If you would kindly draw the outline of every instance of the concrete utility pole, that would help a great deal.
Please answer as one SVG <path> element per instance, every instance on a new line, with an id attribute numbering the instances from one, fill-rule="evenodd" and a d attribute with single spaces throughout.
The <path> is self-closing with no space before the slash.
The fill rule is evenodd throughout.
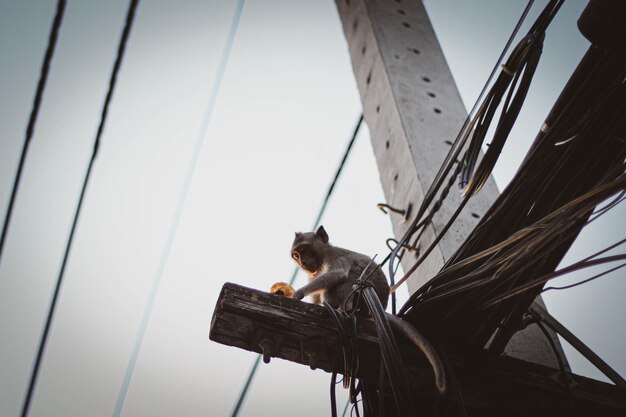
<path id="1" fill-rule="evenodd" d="M 365 120 L 368 126 L 387 203 L 394 208 L 406 211 L 410 206 L 414 215 L 467 115 L 465 108 L 424 7 L 420 1 L 385 0 L 336 0 L 338 9 L 349 48 L 353 68 L 361 98 Z M 498 196 L 498 190 L 491 177 L 480 193 L 472 198 L 453 226 L 408 282 L 409 292 L 414 291 L 436 274 L 466 238 L 483 214 Z M 506 349 L 507 355 L 557 368 L 558 363 L 548 343 L 539 330 L 532 326 L 512 337 Z M 452 189 L 446 201 L 425 232 L 421 244 L 422 249 L 427 248 L 461 202 L 461 195 Z M 394 234 L 397 239 L 401 239 L 410 223 L 402 215 L 390 213 Z M 408 270 L 417 259 L 412 256 L 404 256 L 402 263 L 403 269 Z M 552 335 L 559 347 L 558 339 Z"/>
<path id="2" fill-rule="evenodd" d="M 422 4 L 406 0 L 337 0 L 371 137 L 388 205 L 403 210 L 414 209 L 408 216 L 391 212 L 394 235 L 400 239 L 420 204 L 466 115 L 463 105 Z M 589 190 L 600 184 L 612 192 L 623 186 L 623 124 L 624 93 L 622 87 L 626 37 L 623 29 L 623 15 L 614 12 L 623 2 L 592 1 L 577 23 L 582 32 L 593 44 L 568 82 L 545 122 L 549 128 L 538 135 L 536 151 L 522 168 L 534 172 L 543 165 L 551 175 L 535 177 L 506 190 L 478 232 L 496 236 L 477 246 L 488 246 L 516 228 L 527 227 L 547 215 L 576 197 L 589 196 Z M 385 332 L 368 319 L 349 320 L 353 333 L 323 307 L 227 283 L 223 287 L 213 315 L 209 337 L 216 342 L 260 353 L 267 364 L 274 357 L 360 379 L 366 412 L 373 415 L 382 410 L 388 415 L 429 414 L 441 398 L 432 387 L 436 378 L 423 354 L 401 337 L 398 342 L 398 355 L 405 359 L 403 384 L 381 382 L 381 362 L 390 373 L 390 357 Z M 548 417 L 569 412 L 584 415 L 623 416 L 626 410 L 625 380 L 544 310 L 530 303 L 538 290 L 514 305 L 514 314 L 522 315 L 529 307 L 536 317 L 543 316 L 544 325 L 557 331 L 616 384 L 612 385 L 581 377 L 561 368 L 555 379 L 556 356 L 541 332 L 532 333 L 534 326 L 516 334 L 506 347 L 509 358 L 486 358 L 473 350 L 481 348 L 491 329 L 481 333 L 480 344 L 468 351 L 452 350 L 446 362 L 451 365 L 463 399 L 453 399 L 472 416 L 521 415 Z M 436 274 L 463 241 L 498 195 L 494 182 L 490 180 L 416 274 L 408 288 L 412 291 Z M 590 203 L 579 208 L 564 232 L 546 236 L 561 241 L 538 262 L 530 262 L 531 268 L 516 271 L 552 271 L 579 230 L 580 214 L 592 211 Z M 453 337 L 449 342 L 462 344 L 471 335 L 474 323 L 514 331 L 517 321 L 506 328 L 506 318 L 493 322 L 481 316 L 470 316 L 470 321 L 457 316 L 456 326 L 431 331 Z M 460 202 L 459 194 L 452 193 L 429 227 L 421 244 L 422 249 L 430 245 Z M 593 111 L 598 114 L 582 126 L 577 140 L 564 152 L 543 152 L 563 136 L 570 137 L 570 120 L 577 120 Z M 411 318 L 428 328 L 428 320 L 437 320 L 419 310 Z M 508 199 L 513 191 L 525 196 L 537 194 L 533 200 L 520 201 Z M 402 266 L 408 270 L 416 259 L 405 255 Z M 510 332 L 506 332 L 494 353 L 500 354 Z M 582 161 L 588 161 L 574 178 L 572 174 Z M 429 311 L 446 314 L 448 305 Z M 513 265 L 523 268 L 527 256 Z M 528 219 L 529 210 L 538 212 Z M 347 277 L 360 275 L 351 270 Z"/>

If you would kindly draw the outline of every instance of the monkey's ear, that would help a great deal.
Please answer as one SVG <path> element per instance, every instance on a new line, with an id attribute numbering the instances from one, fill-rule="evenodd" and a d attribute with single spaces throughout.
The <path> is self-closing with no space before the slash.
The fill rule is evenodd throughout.
<path id="1" fill-rule="evenodd" d="M 319 226 L 319 227 L 316 232 L 317 237 L 321 239 L 324 243 L 328 243 L 329 241 L 329 237 L 323 226 Z"/>

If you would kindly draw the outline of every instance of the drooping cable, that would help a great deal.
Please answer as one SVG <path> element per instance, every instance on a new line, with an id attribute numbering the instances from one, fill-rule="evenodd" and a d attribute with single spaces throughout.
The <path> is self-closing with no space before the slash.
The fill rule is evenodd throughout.
<path id="1" fill-rule="evenodd" d="M 341 417 L 345 417 L 347 411 L 350 404 L 349 398 L 347 401 L 346 399 L 346 405 L 345 403 L 344 409 L 342 413 Z"/>
<path id="2" fill-rule="evenodd" d="M 561 286 L 554 286 L 546 287 L 541 291 L 544 292 L 551 290 L 563 290 L 573 288 L 595 280 L 599 278 L 615 271 L 624 267 L 626 267 L 626 262 L 619 265 L 610 269 L 597 274 L 591 277 L 575 283 L 569 285 Z"/>
<path id="3" fill-rule="evenodd" d="M 565 340 L 608 378 L 618 387 L 626 393 L 626 380 L 617 372 L 613 369 L 583 342 L 570 331 L 539 304 L 533 303 L 530 308 L 531 313 L 541 317 L 544 324 L 560 335 Z"/>
<path id="4" fill-rule="evenodd" d="M 337 417 L 336 391 L 335 390 L 337 376 L 337 372 L 333 372 L 331 378 L 330 387 L 330 391 L 331 413 L 331 417 Z"/>
<path id="5" fill-rule="evenodd" d="M 408 416 L 413 415 L 414 411 L 411 394 L 403 373 L 404 369 L 404 365 L 393 334 L 385 316 L 386 314 L 374 289 L 370 286 L 365 285 L 362 289 L 364 299 L 374 319 L 383 362 L 390 381 L 390 385 L 398 412 L 398 416 Z"/>
<path id="6" fill-rule="evenodd" d="M 491 299 L 478 306 L 478 309 L 487 309 L 528 290 L 543 284 L 549 280 L 573 271 L 613 262 L 626 260 L 626 253 L 612 256 L 600 258 L 577 265 L 574 267 L 570 266 L 554 272 L 534 279 L 519 287 L 499 295 L 493 299 Z M 626 264 L 621 264 L 621 265 L 598 274 L 573 286 L 579 285 L 598 278 L 623 267 Z"/>
<path id="7" fill-rule="evenodd" d="M 181 190 L 177 200 L 176 208 L 170 223 L 168 234 L 166 238 L 157 269 L 153 280 L 144 311 L 138 330 L 133 348 L 120 389 L 113 412 L 113 417 L 119 417 L 121 412 L 149 322 L 163 275 L 173 243 L 195 170 L 200 152 L 206 135 L 226 68 L 233 46 L 245 0 L 238 0 L 236 5 L 217 69 L 203 117 L 194 146 Z"/>
<path id="8" fill-rule="evenodd" d="M 21 412 L 21 417 L 27 417 L 36 384 L 39 371 L 46 345 L 61 287 L 65 271 L 82 206 L 91 174 L 98 152 L 100 143 L 107 117 L 109 106 L 113 96 L 117 78 L 122 62 L 127 43 L 133 23 L 138 0 L 131 0 L 129 6 L 124 27 L 119 44 L 116 57 L 103 107 L 91 157 L 83 183 L 70 232 L 67 242 L 62 262 L 54 290 L 49 307 L 46 320 L 39 344 L 38 350 L 32 371 L 27 392 L 24 399 Z"/>
<path id="9" fill-rule="evenodd" d="M 350 384 L 350 379 L 354 370 L 348 365 L 348 355 L 352 356 L 355 354 L 351 349 L 350 353 L 347 352 L 349 344 L 347 343 L 345 335 L 345 330 L 338 312 L 333 307 L 326 299 L 323 304 L 323 305 L 335 323 L 337 327 L 339 342 L 337 346 L 337 357 L 342 353 L 343 361 L 343 370 L 342 380 L 344 388 L 347 388 Z M 337 382 L 336 381 L 338 372 L 334 371 L 331 376 L 330 389 L 331 413 L 331 417 L 337 417 L 336 391 L 335 391 Z"/>
<path id="10" fill-rule="evenodd" d="M 9 201 L 6 212 L 0 239 L 0 262 L 1 260 L 3 251 L 19 186 L 30 143 L 34 134 L 35 127 L 41 104 L 56 44 L 61 26 L 66 4 L 66 0 L 58 0 L 56 10 L 51 29 L 49 34 L 48 43 L 41 69 L 36 91 L 27 126 L 25 138 Z"/>
<path id="11" fill-rule="evenodd" d="M 430 286 L 418 291 L 401 312 L 414 320 L 419 317 L 436 317 L 431 325 L 447 329 L 460 323 L 454 330 L 463 333 L 457 329 L 477 323 L 482 324 L 477 318 L 483 318 L 504 305 L 531 291 L 539 291 L 547 280 L 582 268 L 626 259 L 625 254 L 598 258 L 598 256 L 617 246 L 620 242 L 558 271 L 536 275 L 533 270 L 535 263 L 559 243 L 569 239 L 591 220 L 587 220 L 590 213 L 602 202 L 616 194 L 620 195 L 626 186 L 626 177 L 622 175 L 612 180 L 614 173 L 610 173 L 605 181 L 586 194 L 579 197 L 564 206 L 555 208 L 551 214 L 518 231 L 505 240 L 445 268 L 430 281 Z M 483 342 L 472 339 L 477 333 L 473 331 L 462 334 L 468 343 L 484 346 Z M 499 339 L 508 340 L 510 331 L 498 329 Z M 612 203 L 600 211 L 605 213 L 619 201 L 614 199 Z M 622 172 L 625 166 L 620 166 L 616 171 Z M 449 331 L 445 337 L 453 332 Z"/>
<path id="12" fill-rule="evenodd" d="M 506 291 L 497 293 L 493 298 L 489 299 L 490 292 L 484 291 L 482 305 L 477 305 L 478 309 L 491 307 L 524 292 L 542 285 L 548 281 L 579 270 L 626 259 L 626 253 L 603 257 L 599 256 L 625 243 L 626 239 L 622 240 L 570 265 L 529 280 L 525 283 L 516 285 Z M 603 195 L 602 193 L 589 193 L 578 200 L 582 202 L 588 201 L 587 205 L 578 210 L 578 217 L 566 218 L 566 221 L 558 221 L 559 217 L 555 215 L 548 217 L 548 222 L 534 226 L 525 230 L 536 233 L 536 243 L 540 239 L 544 239 L 544 250 L 553 243 L 558 231 L 566 230 L 577 223 Z M 610 184 L 613 188 L 606 186 L 597 187 L 596 190 L 604 191 L 604 188 L 614 192 L 616 187 L 626 188 L 626 175 Z M 588 279 L 573 285 L 574 286 L 596 279 L 622 267 L 624 264 L 600 273 Z M 578 207 L 573 202 L 563 210 L 565 216 Z M 600 217 L 598 216 L 588 221 L 583 227 Z M 616 207 L 618 204 L 613 204 L 608 207 Z M 532 255 L 531 249 L 525 251 Z M 601 210 L 603 214 L 609 210 Z M 513 242 L 517 240 L 514 235 Z M 544 237 L 549 235 L 552 239 Z M 543 236 L 540 231 L 545 231 Z M 560 235 L 561 239 L 566 235 Z"/>
<path id="13" fill-rule="evenodd" d="M 346 161 L 349 155 L 356 138 L 359 132 L 364 119 L 363 114 L 361 114 L 354 129 L 353 134 L 347 146 L 341 161 L 338 167 L 335 175 L 329 187 L 321 207 L 320 208 L 317 216 L 312 228 L 313 231 L 319 226 L 323 215 L 325 213 L 326 207 L 334 190 L 336 184 L 342 171 Z"/>
<path id="14" fill-rule="evenodd" d="M 456 162 L 456 158 L 470 134 L 473 133 L 469 147 L 462 158 L 463 164 L 459 163 L 450 180 L 461 174 L 461 186 L 466 186 L 464 198 L 453 214 L 431 244 L 420 256 L 418 260 L 390 290 L 395 291 L 418 268 L 447 232 L 472 196 L 486 183 L 522 107 L 541 55 L 545 30 L 562 4 L 564 0 L 552 0 L 544 9 L 527 34 L 511 53 L 498 78 L 490 90 L 465 132 L 460 132 L 455 143 L 460 142 L 454 158 L 449 163 L 448 172 Z M 502 98 L 506 95 L 493 137 L 492 145 L 487 151 L 475 175 L 471 176 L 483 141 Z M 422 229 L 428 225 L 420 220 L 430 203 L 424 200 L 413 223 L 398 244 L 397 248 L 403 246 L 419 228 L 418 221 Z M 449 180 L 448 187 L 442 191 L 442 196 L 447 195 L 451 184 Z M 390 274 L 393 274 L 393 262 L 390 262 Z M 398 249 L 391 255 L 394 260 Z M 436 205 L 431 211 L 439 210 Z"/>
<path id="15" fill-rule="evenodd" d="M 464 146 L 471 132 L 476 121 L 475 116 L 477 112 L 482 112 L 485 104 L 478 105 L 483 102 L 483 98 L 492 80 L 500 67 L 500 65 L 509 49 L 520 28 L 532 6 L 535 0 L 529 0 L 517 23 L 509 37 L 489 76 L 483 87 L 472 108 L 459 131 L 450 150 L 428 190 L 413 221 L 405 233 L 391 253 L 389 265 L 389 273 L 392 284 L 392 288 L 396 288 L 402 283 L 395 283 L 395 270 L 397 269 L 394 265 L 400 249 L 406 245 L 416 231 L 421 227 L 426 227 L 423 217 L 453 166 Z M 460 166 L 453 175 L 455 179 L 461 169 Z M 453 181 L 449 181 L 447 189 L 450 189 Z M 448 192 L 444 190 L 442 194 L 445 198 Z M 433 211 L 437 210 L 437 203 Z"/>
<path id="16" fill-rule="evenodd" d="M 472 298 L 473 310 L 478 309 L 479 305 L 466 291 L 473 288 L 483 287 L 477 294 L 482 301 L 497 302 L 512 292 L 518 293 L 543 283 L 549 279 L 586 267 L 608 262 L 608 259 L 595 259 L 600 255 L 622 243 L 621 241 L 569 266 L 534 279 L 531 284 L 524 283 L 503 293 L 498 293 L 493 300 L 487 300 L 492 293 L 485 288 L 501 277 L 503 269 L 507 267 L 516 270 L 523 270 L 523 268 L 511 264 L 510 260 L 523 255 L 528 262 L 559 240 L 568 236 L 562 234 L 569 224 L 576 225 L 590 209 L 626 185 L 626 177 L 622 177 L 601 186 L 538 221 L 533 225 L 519 231 L 504 241 L 494 245 L 443 270 L 432 280 L 428 293 L 419 290 L 410 297 L 416 301 L 420 299 L 419 308 L 417 302 L 413 306 L 405 305 L 400 314 L 406 313 L 408 309 L 422 308 L 428 304 L 456 294 L 465 293 L 465 298 Z M 611 257 L 609 261 L 620 260 L 621 256 Z M 447 310 L 453 310 L 459 307 L 455 305 Z M 529 244 L 533 245 L 531 252 Z M 507 277 L 513 274 L 503 274 Z M 482 276 L 486 277 L 478 280 Z"/>
<path id="17" fill-rule="evenodd" d="M 351 291 L 346 298 L 342 310 L 353 320 L 353 333 L 352 341 L 356 341 L 356 316 L 368 311 L 375 323 L 381 354 L 381 371 L 380 378 L 388 377 L 394 400 L 399 416 L 407 416 L 412 415 L 413 407 L 409 388 L 403 373 L 404 365 L 384 309 L 373 285 L 368 279 L 380 268 L 374 263 L 376 256 L 363 268 L 353 264 L 348 276 L 359 274 Z M 366 405 L 370 397 L 365 392 L 369 390 L 364 387 L 362 397 Z M 381 398 L 381 385 L 379 385 L 377 395 Z M 352 354 L 353 358 L 358 356 L 354 348 Z M 379 403 L 379 412 L 384 412 Z M 357 396 L 351 393 L 353 399 Z"/>
<path id="18" fill-rule="evenodd" d="M 335 186 L 343 170 L 343 169 L 363 122 L 363 114 L 361 114 L 357 122 L 352 135 L 345 150 L 341 161 L 330 184 L 324 199 L 315 220 L 313 224 L 312 230 L 314 230 L 318 227 L 325 212 L 328 203 L 335 188 Z M 251 386 L 252 380 L 256 373 L 261 359 L 261 355 L 257 355 L 249 372 L 243 387 L 231 412 L 230 417 L 234 417 L 238 416 L 240 410 Z M 294 283 L 298 273 L 298 268 L 295 266 L 288 284 L 292 285 Z"/>
<path id="19" fill-rule="evenodd" d="M 552 337 L 546 328 L 541 321 L 537 321 L 536 324 L 539 328 L 550 347 L 557 362 L 559 367 L 560 375 L 562 379 L 560 382 L 564 385 L 565 391 L 567 397 L 570 410 L 570 415 L 573 417 L 575 416 L 575 408 L 568 374 L 561 354 L 557 348 L 556 344 Z"/>
<path id="20" fill-rule="evenodd" d="M 491 99 L 475 129 L 469 148 L 464 157 L 460 183 L 462 188 L 467 186 L 465 194 L 476 194 L 487 181 L 521 109 L 540 59 L 545 31 L 564 0 L 553 0 L 544 10 L 529 32 L 517 46 L 505 64 L 489 95 Z M 508 91 L 495 132 L 483 159 L 473 175 L 474 168 L 477 162 L 480 149 L 495 112 L 506 89 Z"/>
<path id="21" fill-rule="evenodd" d="M 608 171 L 622 162 L 626 153 L 621 139 L 626 131 L 623 115 L 626 93 L 623 82 L 623 53 L 599 51 L 592 46 L 574 72 L 560 96 L 516 175 L 494 204 L 483 217 L 480 224 L 451 259 L 449 266 L 500 242 L 597 186 Z M 514 280 L 510 274 L 498 274 L 505 280 L 493 287 L 493 294 L 534 277 L 554 271 L 588 217 L 596 209 L 587 206 L 587 211 L 573 214 L 572 220 L 579 219 L 566 231 L 561 228 L 553 231 L 563 236 L 542 252 L 537 252 L 531 247 L 540 243 L 541 238 L 529 240 L 520 255 L 527 253 L 525 247 L 535 252 L 531 266 L 525 273 L 517 273 L 526 267 L 522 261 L 519 269 L 509 262 L 510 270 L 517 276 Z M 532 300 L 541 290 L 541 284 L 534 289 L 504 302 L 475 322 L 482 330 L 471 332 L 480 335 L 476 342 L 477 346 L 490 339 L 497 341 L 492 352 L 502 351 L 508 340 L 506 336 L 514 329 Z M 494 328 L 505 336 L 492 338 Z M 468 300 L 464 294 L 460 304 Z M 522 258 L 510 253 L 513 258 Z"/>

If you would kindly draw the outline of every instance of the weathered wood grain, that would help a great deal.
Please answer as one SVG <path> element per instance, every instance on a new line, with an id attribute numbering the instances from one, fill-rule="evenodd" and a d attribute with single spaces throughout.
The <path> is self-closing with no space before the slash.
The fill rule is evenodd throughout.
<path id="1" fill-rule="evenodd" d="M 212 341 L 262 354 L 261 344 L 269 345 L 271 356 L 310 366 L 312 356 L 316 367 L 327 372 L 342 371 L 343 358 L 338 349 L 339 339 L 335 323 L 323 307 L 271 294 L 230 283 L 223 286 L 214 311 L 209 336 Z M 558 381 L 559 374 L 551 368 L 508 357 L 486 362 L 476 358 L 464 358 L 452 357 L 450 363 L 456 375 L 470 416 L 516 416 L 551 417 L 570 414 L 566 387 Z M 626 416 L 626 394 L 615 386 L 569 373 L 571 397 L 578 416 Z M 426 411 L 432 407 L 434 392 L 432 372 L 420 351 L 408 345 L 398 336 L 400 346 L 407 370 L 407 376 L 415 393 L 416 403 Z M 358 333 L 357 337 L 359 365 L 356 375 L 366 380 L 378 381 L 380 359 L 374 322 L 361 318 L 357 323 Z M 448 405 L 450 415 L 454 415 L 454 406 Z"/>

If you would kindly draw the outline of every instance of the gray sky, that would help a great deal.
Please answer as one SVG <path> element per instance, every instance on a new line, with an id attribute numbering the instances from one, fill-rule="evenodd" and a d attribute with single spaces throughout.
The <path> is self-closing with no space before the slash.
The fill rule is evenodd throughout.
<path id="1" fill-rule="evenodd" d="M 123 410 L 122 416 L 223 416 L 229 413 L 255 355 L 209 342 L 207 332 L 218 292 L 225 280 L 265 290 L 275 282 L 288 279 L 294 266 L 288 254 L 294 230 L 309 229 L 361 108 L 340 23 L 333 2 L 248 0 L 186 202 Z M 236 1 L 144 1 L 140 4 L 75 240 L 30 416 L 111 416 L 198 132 Z M 93 140 L 127 6 L 126 1 L 69 1 L 0 270 L 0 416 L 18 415 Z M 35 0 L 19 1 L 0 0 L 0 207 L 6 207 L 56 2 Z M 466 105 L 471 106 L 525 3 L 492 1 L 468 2 L 439 0 L 425 3 Z M 588 45 L 574 24 L 586 2 L 568 0 L 548 33 L 544 53 L 526 104 L 494 175 L 500 188 L 510 179 L 553 102 Z M 366 128 L 361 134 L 323 222 L 334 243 L 368 254 L 386 254 L 385 239 L 391 235 L 388 220 L 374 206 L 384 200 Z M 623 294 L 626 289 L 623 271 L 585 286 L 545 296 L 551 311 L 622 374 L 626 374 Z M 243 410 L 242 416 L 288 415 L 303 406 L 302 416 L 327 415 L 329 374 L 275 359 L 269 366 L 262 366 Z M 583 234 L 563 264 L 569 263 L 622 238 L 626 233 L 624 206 Z M 566 347 L 575 372 L 599 378 L 599 374 Z"/>

